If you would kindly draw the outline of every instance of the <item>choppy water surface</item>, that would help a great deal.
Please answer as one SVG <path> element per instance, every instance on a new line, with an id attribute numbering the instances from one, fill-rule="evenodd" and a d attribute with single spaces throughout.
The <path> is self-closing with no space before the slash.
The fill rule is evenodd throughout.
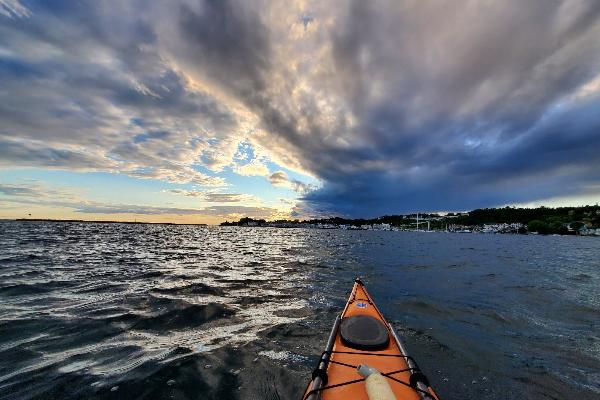
<path id="1" fill-rule="evenodd" d="M 315 360 L 321 352 L 335 316 L 343 307 L 355 276 L 362 276 L 380 308 L 394 325 L 443 398 L 514 399 L 599 399 L 600 389 L 600 240 L 595 238 L 287 229 L 107 224 L 0 222 L 0 399 L 46 399 L 50 398 L 299 399 Z"/>

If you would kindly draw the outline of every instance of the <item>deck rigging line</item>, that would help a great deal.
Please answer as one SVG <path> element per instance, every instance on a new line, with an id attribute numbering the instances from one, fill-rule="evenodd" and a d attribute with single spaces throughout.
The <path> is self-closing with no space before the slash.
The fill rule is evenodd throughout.
<path id="1" fill-rule="evenodd" d="M 330 389 L 365 381 L 365 378 L 358 379 L 327 386 L 328 378 L 325 370 L 318 368 L 322 361 L 328 360 L 328 363 L 336 364 L 350 368 L 357 369 L 358 365 L 348 364 L 331 359 L 331 354 L 354 354 L 366 356 L 391 357 L 397 357 L 412 361 L 416 367 L 386 372 L 381 372 L 381 375 L 387 378 L 403 385 L 409 387 L 433 400 L 438 400 L 428 392 L 417 387 L 417 382 L 420 381 L 429 386 L 426 376 L 422 372 L 412 357 L 404 355 L 356 352 L 340 351 L 324 351 L 321 356 L 313 373 L 313 377 L 320 376 L 325 386 L 306 392 L 302 399 L 305 400 L 310 396 L 324 391 Z M 411 378 L 409 383 L 405 382 L 393 377 L 392 375 L 406 371 L 411 371 Z M 418 379 L 413 379 L 413 376 L 418 376 Z"/>

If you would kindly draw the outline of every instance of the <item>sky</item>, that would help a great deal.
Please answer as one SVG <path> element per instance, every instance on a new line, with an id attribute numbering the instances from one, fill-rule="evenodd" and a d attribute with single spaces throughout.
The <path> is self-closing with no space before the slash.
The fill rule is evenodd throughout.
<path id="1" fill-rule="evenodd" d="M 596 0 L 507 0 L 273 1 L 269 0 L 71 1 L 0 0 L 0 218 L 31 217 L 165 222 L 216 223 L 246 216 L 271 219 L 333 216 L 362 217 L 428 211 L 463 211 L 481 207 L 596 204 L 600 199 L 600 2 Z"/>

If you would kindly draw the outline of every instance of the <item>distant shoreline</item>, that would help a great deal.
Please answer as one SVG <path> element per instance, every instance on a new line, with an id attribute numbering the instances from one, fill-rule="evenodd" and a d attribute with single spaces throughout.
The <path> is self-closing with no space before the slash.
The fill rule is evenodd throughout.
<path id="1" fill-rule="evenodd" d="M 477 209 L 467 212 L 433 213 L 420 213 L 388 215 L 372 218 L 347 218 L 337 217 L 303 220 L 292 220 L 282 219 L 269 221 L 244 217 L 235 222 L 224 221 L 219 226 L 248 226 L 286 228 L 303 228 L 361 230 L 433 231 L 447 231 L 459 233 L 479 232 L 484 233 L 551 234 L 593 236 L 600 237 L 600 206 L 597 204 L 592 206 L 563 207 L 551 208 L 546 207 L 528 208 L 509 207 Z M 89 223 L 108 224 L 140 224 L 208 226 L 204 223 L 192 223 L 98 220 L 39 218 L 19 218 L 15 221 L 34 222 Z"/>
<path id="2" fill-rule="evenodd" d="M 355 219 L 351 218 L 334 217 L 322 219 L 302 220 L 283 220 L 269 221 L 244 217 L 237 221 L 224 221 L 220 226 L 257 226 L 289 228 L 293 227 L 325 229 L 423 231 L 447 231 L 459 233 L 481 232 L 481 233 L 586 235 L 600 236 L 600 205 L 593 206 L 548 208 L 547 207 L 529 208 L 520 208 L 512 207 L 477 209 L 468 212 L 448 213 L 421 213 L 389 215 L 366 219 L 362 218 Z"/>
<path id="3" fill-rule="evenodd" d="M 78 223 L 95 224 L 117 224 L 140 225 L 159 225 L 182 226 L 209 226 L 208 224 L 196 223 L 181 223 L 159 222 L 129 221 L 110 221 L 104 220 L 98 221 L 70 219 L 53 219 L 31 218 L 19 218 L 17 219 L 0 219 L 0 222 L 5 221 L 32 222 Z M 588 235 L 562 234 L 539 234 L 535 232 L 520 233 L 514 232 L 484 232 L 475 230 L 469 231 L 429 230 L 431 231 L 411 229 L 363 229 L 359 228 L 354 230 L 368 230 L 412 232 L 447 233 L 452 233 L 493 234 L 527 235 L 554 236 L 600 236 L 597 234 Z M 312 229 L 339 229 L 343 230 L 348 228 L 334 227 L 324 227 L 308 226 L 304 224 L 298 224 L 294 226 L 265 225 L 252 227 L 262 228 L 285 228 Z M 247 225 L 233 225 L 237 227 L 245 228 L 250 227 Z"/>
<path id="4" fill-rule="evenodd" d="M 182 226 L 209 226 L 208 224 L 196 223 L 180 223 L 158 222 L 128 221 L 108 221 L 104 220 L 100 221 L 69 219 L 52 219 L 30 218 L 19 218 L 17 219 L 0 219 L 0 222 L 5 221 L 32 222 L 50 222 L 61 223 L 114 224 L 143 225 L 159 225 Z M 532 236 L 585 236 L 590 237 L 594 236 L 598 237 L 600 235 L 578 235 L 570 234 L 566 235 L 560 234 L 539 234 L 536 232 L 530 232 L 521 234 L 514 232 L 497 232 L 489 233 L 478 231 L 459 231 L 437 230 L 432 230 L 428 231 L 424 230 L 374 229 L 367 230 L 383 231 L 412 232 L 445 233 L 457 233 L 462 234 L 466 233 L 490 235 L 491 234 L 502 234 Z M 303 224 L 299 224 L 295 226 L 288 226 L 266 225 L 261 226 L 233 225 L 236 227 L 245 228 L 249 227 L 262 228 L 275 228 L 320 229 L 336 229 L 343 230 L 346 228 L 334 227 L 321 227 L 307 226 Z M 351 229 L 362 231 L 368 229 L 362 229 Z"/>

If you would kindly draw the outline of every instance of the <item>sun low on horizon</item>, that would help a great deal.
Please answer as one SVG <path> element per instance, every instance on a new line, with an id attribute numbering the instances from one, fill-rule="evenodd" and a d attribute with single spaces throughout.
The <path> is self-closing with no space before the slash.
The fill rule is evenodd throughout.
<path id="1" fill-rule="evenodd" d="M 600 200 L 600 4 L 596 1 L 245 1 L 87 1 L 69 2 L 0 0 L 0 218 L 39 218 L 216 224 L 241 218 L 300 219 L 328 216 L 368 217 L 422 211 L 461 211 L 480 207 L 595 204 Z"/>

